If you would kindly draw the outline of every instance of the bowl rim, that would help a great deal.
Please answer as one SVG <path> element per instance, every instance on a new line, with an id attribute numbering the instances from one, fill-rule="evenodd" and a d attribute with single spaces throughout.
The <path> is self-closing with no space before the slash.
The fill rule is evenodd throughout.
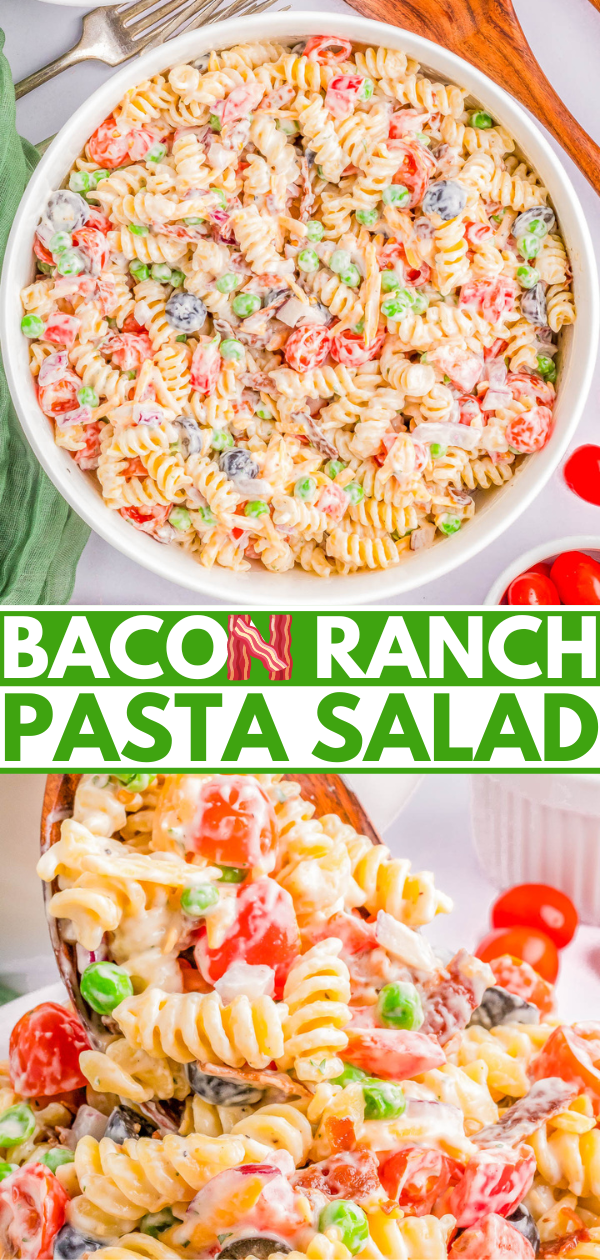
<path id="1" fill-rule="evenodd" d="M 522 573 L 527 572 L 530 565 L 545 561 L 563 552 L 577 550 L 587 552 L 594 551 L 600 553 L 600 534 L 581 534 L 552 539 L 539 544 L 520 555 L 509 564 L 494 581 L 485 598 L 485 606 L 501 606 L 500 601 L 509 584 Z"/>
<path id="2" fill-rule="evenodd" d="M 130 559 L 157 574 L 199 594 L 229 602 L 239 599 L 269 606 L 273 598 L 326 603 L 370 604 L 407 592 L 447 574 L 471 558 L 507 530 L 546 484 L 572 438 L 591 385 L 598 340 L 599 308 L 595 261 L 591 237 L 579 200 L 567 173 L 542 132 L 513 98 L 480 71 L 450 51 L 405 29 L 354 15 L 296 10 L 223 21 L 197 29 L 145 52 L 104 82 L 67 120 L 38 164 L 25 190 L 7 244 L 0 290 L 0 337 L 9 387 L 23 431 L 43 468 L 61 494 L 97 534 Z M 50 425 L 42 422 L 31 379 L 26 383 L 22 369 L 23 344 L 17 316 L 21 283 L 17 273 L 31 262 L 31 234 L 46 196 L 63 178 L 88 136 L 131 86 L 177 62 L 201 55 L 204 51 L 246 41 L 290 38 L 314 33 L 344 35 L 359 43 L 399 47 L 447 80 L 461 84 L 481 103 L 492 107 L 549 187 L 574 265 L 579 317 L 570 332 L 570 363 L 554 414 L 562 419 L 547 446 L 519 469 L 518 475 L 502 488 L 500 502 L 495 494 L 475 514 L 465 530 L 386 570 L 360 570 L 344 578 L 335 574 L 332 585 L 296 567 L 286 574 L 273 574 L 255 567 L 245 574 L 219 567 L 205 569 L 175 545 L 166 551 L 106 506 L 98 490 L 67 453 L 55 445 Z M 327 587 L 339 594 L 327 597 Z"/>

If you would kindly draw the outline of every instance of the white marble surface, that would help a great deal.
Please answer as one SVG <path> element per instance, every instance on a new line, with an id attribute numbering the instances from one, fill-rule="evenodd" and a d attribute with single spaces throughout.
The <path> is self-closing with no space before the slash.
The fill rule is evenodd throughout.
<path id="1" fill-rule="evenodd" d="M 462 944 L 473 950 L 488 930 L 488 909 L 497 892 L 477 864 L 472 842 L 469 775 L 425 775 L 400 815 L 385 828 L 384 839 L 395 856 L 409 857 L 414 868 L 434 870 L 438 886 L 455 900 L 454 914 L 439 917 L 426 931 L 433 943 L 455 951 Z M 44 782 L 43 775 L 0 775 L 0 854 L 10 854 L 10 880 L 0 880 L 0 979 L 21 992 L 49 983 L 56 974 L 49 946 L 41 890 L 35 872 L 39 840 L 39 822 Z M 558 994 L 560 1011 L 568 1020 L 600 1018 L 600 928 L 581 927 L 573 943 L 562 954 Z M 364 777 L 364 800 L 376 825 L 383 829 L 403 796 L 403 776 L 379 778 L 380 794 L 373 792 L 372 776 Z M 359 775 L 351 785 L 360 793 Z"/>
<path id="2" fill-rule="evenodd" d="M 515 6 L 530 43 L 543 69 L 572 112 L 596 141 L 600 142 L 600 110 L 594 89 L 600 62 L 600 15 L 587 0 L 516 0 Z M 536 500 L 505 535 L 468 564 L 398 600 L 413 605 L 481 603 L 495 576 L 508 562 L 537 543 L 559 535 L 595 533 L 600 537 L 600 509 L 580 501 L 567 488 L 559 470 Z M 204 599 L 148 572 L 115 551 L 98 537 L 92 534 L 79 567 L 73 601 L 78 604 L 119 603 L 147 605 L 201 604 Z M 76 43 L 84 6 L 78 10 L 32 0 L 0 0 L 0 23 L 6 32 L 6 52 L 17 80 Z M 98 63 L 89 62 L 72 68 L 18 103 L 18 121 L 22 133 L 36 142 L 56 132 L 77 106 L 113 71 Z M 600 205 L 595 194 L 571 161 L 563 154 L 564 163 L 581 198 L 594 239 L 600 241 Z M 598 439 L 597 415 L 600 389 L 600 371 L 598 367 L 587 406 L 574 445 Z M 291 0 L 292 9 L 326 8 L 332 11 L 348 11 L 342 0 Z"/>

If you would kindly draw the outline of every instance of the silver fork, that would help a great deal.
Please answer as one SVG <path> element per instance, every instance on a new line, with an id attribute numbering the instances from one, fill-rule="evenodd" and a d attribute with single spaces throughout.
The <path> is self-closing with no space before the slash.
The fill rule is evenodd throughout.
<path id="1" fill-rule="evenodd" d="M 157 0 L 127 0 L 115 7 L 105 6 L 95 9 L 83 17 L 83 32 L 79 43 L 69 51 L 14 85 L 17 99 L 58 74 L 71 65 L 87 59 L 102 61 L 113 67 L 185 30 L 193 29 L 203 24 L 218 12 L 219 20 L 249 12 L 257 13 L 271 7 L 275 0 L 263 0 L 255 5 L 252 0 L 236 0 L 219 12 L 222 0 L 170 0 L 157 4 Z"/>

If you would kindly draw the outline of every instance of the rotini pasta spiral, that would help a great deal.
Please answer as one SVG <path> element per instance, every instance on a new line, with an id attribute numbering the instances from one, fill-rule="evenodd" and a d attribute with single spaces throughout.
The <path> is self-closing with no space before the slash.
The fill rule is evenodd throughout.
<path id="1" fill-rule="evenodd" d="M 250 1000 L 244 996 L 236 997 L 231 1004 L 224 1006 L 216 992 L 206 993 L 167 994 L 156 988 L 150 988 L 144 993 L 124 1000 L 115 1010 L 114 1017 L 129 1044 L 135 1049 L 141 1049 L 156 1057 L 168 1057 L 179 1063 L 193 1062 L 224 1063 L 231 1067 L 240 1067 L 247 1063 L 255 1069 L 261 1069 L 280 1056 L 283 1048 L 282 1014 L 271 998 L 263 997 Z"/>
<path id="2" fill-rule="evenodd" d="M 276 1060 L 283 1071 L 293 1067 L 300 1080 L 316 1082 L 338 1076 L 344 1068 L 338 1055 L 347 1046 L 347 1037 L 343 1030 L 350 1019 L 349 1001 L 350 989 L 348 967 L 339 957 L 342 947 L 340 941 L 331 937 L 314 946 L 294 964 L 288 976 L 284 991 L 284 999 L 289 1012 L 283 1023 L 284 1053 Z"/>

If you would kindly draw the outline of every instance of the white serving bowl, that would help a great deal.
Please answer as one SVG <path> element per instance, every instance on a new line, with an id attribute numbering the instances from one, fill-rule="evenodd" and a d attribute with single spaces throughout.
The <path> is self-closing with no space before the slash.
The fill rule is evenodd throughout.
<path id="1" fill-rule="evenodd" d="M 572 437 L 590 386 L 598 339 L 598 303 L 596 269 L 591 240 L 579 201 L 564 169 L 543 135 L 515 101 L 475 68 L 447 50 L 408 31 L 357 16 L 299 11 L 270 13 L 218 23 L 185 34 L 136 58 L 98 88 L 60 131 L 33 174 L 20 205 L 7 246 L 0 297 L 0 333 L 9 385 L 25 434 L 49 477 L 78 514 L 112 546 L 157 574 L 204 595 L 233 602 L 284 606 L 311 601 L 320 606 L 377 602 L 408 591 L 442 575 L 466 561 L 501 534 L 531 502 L 549 478 Z M 544 450 L 525 462 L 506 486 L 486 492 L 472 521 L 451 539 L 440 539 L 429 549 L 409 555 L 406 560 L 389 570 L 362 571 L 327 581 L 299 570 L 275 576 L 257 564 L 248 573 L 235 573 L 216 566 L 208 572 L 174 544 L 167 550 L 105 506 L 93 477 L 81 471 L 66 451 L 55 446 L 51 425 L 39 410 L 29 369 L 27 344 L 20 332 L 20 289 L 33 279 L 32 240 L 41 209 L 50 193 L 59 187 L 92 132 L 132 86 L 170 66 L 243 41 L 296 39 L 313 34 L 343 35 L 361 44 L 401 48 L 440 78 L 463 86 L 509 131 L 550 192 L 571 255 L 578 322 L 564 333 L 560 390 L 553 435 Z"/>
<path id="2" fill-rule="evenodd" d="M 485 605 L 499 605 L 505 592 L 512 581 L 521 574 L 527 572 L 532 565 L 547 561 L 551 562 L 566 551 L 582 551 L 593 555 L 595 559 L 600 559 L 600 537 L 595 535 L 580 535 L 550 540 L 531 549 L 510 563 L 492 585 L 485 599 Z"/>

